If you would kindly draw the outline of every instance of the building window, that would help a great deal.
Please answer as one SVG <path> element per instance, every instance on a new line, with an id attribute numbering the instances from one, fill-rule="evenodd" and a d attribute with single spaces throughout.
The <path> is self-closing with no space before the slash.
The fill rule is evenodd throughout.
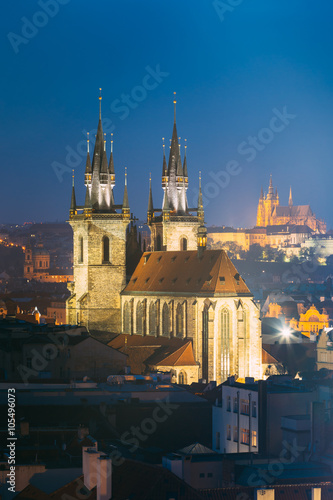
<path id="1" fill-rule="evenodd" d="M 181 371 L 179 374 L 178 380 L 179 378 L 179 384 L 187 384 L 187 376 L 185 372 Z"/>
<path id="2" fill-rule="evenodd" d="M 233 431 L 233 440 L 234 442 L 238 442 L 238 427 L 236 426 L 234 426 Z"/>
<path id="3" fill-rule="evenodd" d="M 233 397 L 233 411 L 234 413 L 238 413 L 238 400 L 236 396 L 234 399 Z"/>
<path id="4" fill-rule="evenodd" d="M 241 414 L 245 415 L 249 415 L 250 414 L 249 409 L 249 400 L 241 399 L 241 410 L 240 408 Z"/>
<path id="5" fill-rule="evenodd" d="M 207 381 L 208 381 L 208 309 L 205 307 L 202 313 L 202 331 L 203 335 L 202 342 L 202 378 Z"/>
<path id="6" fill-rule="evenodd" d="M 227 440 L 231 440 L 231 425 L 228 424 L 227 427 L 226 432 Z"/>
<path id="7" fill-rule="evenodd" d="M 205 477 L 205 473 L 200 473 L 199 476 L 200 478 L 204 478 Z"/>
<path id="8" fill-rule="evenodd" d="M 42 265 L 42 261 L 39 261 L 39 266 L 41 269 Z"/>
<path id="9" fill-rule="evenodd" d="M 242 428 L 241 431 L 241 443 L 244 444 L 249 445 L 250 439 L 249 433 L 249 429 L 246 429 Z"/>
<path id="10" fill-rule="evenodd" d="M 208 478 L 212 478 L 213 477 L 213 473 L 208 473 L 207 476 Z"/>
<path id="11" fill-rule="evenodd" d="M 255 418 L 257 417 L 257 405 L 256 401 L 253 401 L 252 404 L 252 417 Z"/>
<path id="12" fill-rule="evenodd" d="M 161 241 L 161 237 L 158 233 L 156 240 L 156 251 L 161 251 L 161 246 L 162 248 Z"/>
<path id="13" fill-rule="evenodd" d="M 141 301 L 137 303 L 136 312 L 136 333 L 143 335 L 143 319 L 144 306 L 142 301 Z"/>
<path id="14" fill-rule="evenodd" d="M 184 333 L 183 325 L 184 319 L 183 311 L 183 307 L 180 303 L 177 305 L 176 314 L 176 335 L 182 337 Z"/>
<path id="15" fill-rule="evenodd" d="M 103 263 L 109 263 L 110 261 L 109 249 L 110 245 L 109 238 L 106 236 L 104 236 L 103 239 Z"/>
<path id="16" fill-rule="evenodd" d="M 187 238 L 183 237 L 182 239 L 181 237 L 180 244 L 180 250 L 185 251 L 187 250 Z"/>
<path id="17" fill-rule="evenodd" d="M 82 263 L 83 261 L 83 256 L 84 258 L 83 251 L 83 237 L 80 237 L 79 244 L 79 262 Z"/>
<path id="18" fill-rule="evenodd" d="M 231 396 L 227 396 L 227 411 L 230 412 L 231 412 Z"/>
<path id="19" fill-rule="evenodd" d="M 131 310 L 131 306 L 129 302 L 127 301 L 126 300 L 124 307 L 123 313 L 124 329 L 124 333 L 131 334 L 132 332 Z"/>
<path id="20" fill-rule="evenodd" d="M 216 432 L 216 449 L 219 450 L 220 448 L 220 432 Z"/>
<path id="21" fill-rule="evenodd" d="M 149 308 L 149 335 L 156 335 L 157 333 L 157 303 L 151 302 Z"/>
<path id="22" fill-rule="evenodd" d="M 252 447 L 257 447 L 257 431 L 252 431 Z"/>
<path id="23" fill-rule="evenodd" d="M 162 311 L 162 332 L 163 336 L 169 336 L 170 332 L 170 324 L 169 307 L 167 303 L 164 303 Z"/>
<path id="24" fill-rule="evenodd" d="M 230 328 L 230 311 L 225 308 L 221 312 L 221 370 L 221 375 L 222 381 L 226 380 L 230 372 L 230 334 L 229 336 Z"/>
<path id="25" fill-rule="evenodd" d="M 30 267 L 27 267 L 27 272 L 30 273 Z"/>

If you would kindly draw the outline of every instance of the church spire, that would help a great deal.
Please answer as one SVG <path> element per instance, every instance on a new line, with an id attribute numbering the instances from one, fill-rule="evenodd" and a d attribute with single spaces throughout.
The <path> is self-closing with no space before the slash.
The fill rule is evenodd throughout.
<path id="1" fill-rule="evenodd" d="M 165 148 L 164 137 L 162 138 L 163 144 L 163 159 L 162 174 L 162 178 L 166 177 L 168 175 L 167 162 L 166 164 Z"/>
<path id="2" fill-rule="evenodd" d="M 199 185 L 198 202 L 198 206 L 197 213 L 200 223 L 203 224 L 204 222 L 204 214 L 203 203 L 201 185 L 201 171 L 199 171 Z"/>
<path id="3" fill-rule="evenodd" d="M 185 150 L 184 154 L 183 171 L 183 175 L 185 179 L 186 182 L 188 177 L 187 164 L 187 159 L 186 155 L 187 151 L 187 139 L 185 139 L 185 144 L 184 148 Z"/>
<path id="4" fill-rule="evenodd" d="M 114 167 L 113 152 L 113 133 L 111 133 L 111 150 L 109 164 L 109 173 L 112 175 L 116 174 L 115 173 Z"/>
<path id="5" fill-rule="evenodd" d="M 267 199 L 273 199 L 274 197 L 274 190 L 272 182 L 272 174 L 270 174 L 269 188 L 268 191 Z"/>
<path id="6" fill-rule="evenodd" d="M 74 179 L 74 169 L 71 171 L 73 172 L 72 177 L 72 193 L 71 198 L 70 213 L 71 215 L 75 215 L 76 211 L 76 198 L 75 194 Z"/>
<path id="7" fill-rule="evenodd" d="M 147 219 L 148 225 L 150 224 L 153 216 L 153 199 L 152 194 L 151 179 L 151 175 L 150 173 L 149 184 L 149 197 L 148 202 Z"/>
<path id="8" fill-rule="evenodd" d="M 131 218 L 130 217 L 130 211 L 128 198 L 127 185 L 127 167 L 125 167 L 125 181 L 124 192 L 122 208 L 123 217 L 127 219 Z"/>
<path id="9" fill-rule="evenodd" d="M 91 180 L 92 170 L 90 155 L 89 146 L 89 132 L 87 132 L 87 156 L 86 160 L 85 177 L 85 185 L 91 184 Z"/>
<path id="10" fill-rule="evenodd" d="M 290 208 L 293 204 L 292 195 L 292 190 L 290 185 L 289 201 L 289 206 Z"/>
<path id="11" fill-rule="evenodd" d="M 261 187 L 260 200 L 263 200 L 264 198 L 263 189 L 262 185 Z"/>

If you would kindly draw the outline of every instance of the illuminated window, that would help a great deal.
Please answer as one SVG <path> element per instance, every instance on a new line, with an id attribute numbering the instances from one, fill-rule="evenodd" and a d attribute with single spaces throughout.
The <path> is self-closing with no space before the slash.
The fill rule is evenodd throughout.
<path id="1" fill-rule="evenodd" d="M 123 313 L 124 329 L 124 333 L 132 334 L 132 328 L 131 307 L 129 302 L 127 301 L 126 300 L 124 307 Z"/>
<path id="2" fill-rule="evenodd" d="M 249 429 L 242 428 L 241 431 L 241 442 L 242 444 L 246 444 L 248 445 L 250 441 L 250 438 Z"/>
<path id="3" fill-rule="evenodd" d="M 252 447 L 257 447 L 257 431 L 252 431 Z"/>

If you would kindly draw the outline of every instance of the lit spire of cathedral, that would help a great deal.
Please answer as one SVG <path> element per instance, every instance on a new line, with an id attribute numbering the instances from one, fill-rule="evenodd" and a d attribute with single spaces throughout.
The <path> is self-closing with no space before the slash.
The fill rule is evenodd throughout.
<path id="1" fill-rule="evenodd" d="M 72 193 L 71 197 L 70 214 L 74 215 L 76 212 L 76 200 L 74 184 L 74 168 L 72 171 Z"/>
<path id="2" fill-rule="evenodd" d="M 290 208 L 293 204 L 292 195 L 292 190 L 290 185 L 289 201 L 289 202 L 288 204 Z"/>

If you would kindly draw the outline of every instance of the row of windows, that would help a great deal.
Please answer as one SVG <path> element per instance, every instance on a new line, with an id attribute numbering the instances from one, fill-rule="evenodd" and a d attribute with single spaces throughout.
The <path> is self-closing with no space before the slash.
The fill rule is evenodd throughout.
<path id="1" fill-rule="evenodd" d="M 180 248 L 178 248 L 182 251 L 186 251 L 188 247 L 188 241 L 186 237 L 181 237 L 180 240 Z M 162 249 L 162 239 L 160 234 L 158 234 L 156 238 L 155 249 L 155 251 L 161 251 Z"/>
<path id="2" fill-rule="evenodd" d="M 149 323 L 147 332 L 146 317 L 147 315 L 146 300 L 137 302 L 136 306 L 135 325 L 133 319 L 133 310 L 132 303 L 126 301 L 123 310 L 123 327 L 124 333 L 135 333 L 143 335 L 147 334 L 156 336 L 160 335 L 165 336 L 169 336 L 172 331 L 172 314 L 173 310 L 172 305 L 165 302 L 162 308 L 162 323 L 160 326 L 160 317 L 159 310 L 160 306 L 159 302 L 150 302 L 148 319 Z M 176 310 L 175 332 L 176 336 L 182 337 L 186 335 L 186 322 L 185 313 L 186 303 L 182 304 L 178 303 Z"/>
<path id="3" fill-rule="evenodd" d="M 238 441 L 240 437 L 240 442 L 241 444 L 250 445 L 250 430 L 245 428 L 241 428 L 240 431 L 240 435 L 239 437 L 238 431 L 238 427 L 234 425 L 233 430 L 233 442 L 238 442 Z M 257 447 L 257 431 L 253 430 L 251 433 L 252 435 L 251 446 L 253 447 Z M 231 441 L 232 437 L 231 432 L 231 425 L 227 425 L 226 432 L 226 437 L 228 441 Z"/>
<path id="4" fill-rule="evenodd" d="M 102 238 L 101 244 L 101 248 L 102 264 L 106 264 L 110 263 L 110 239 L 107 235 Z M 84 260 L 84 242 L 83 237 L 79 237 L 79 249 L 78 262 L 83 264 Z"/>
<path id="5" fill-rule="evenodd" d="M 250 403 L 248 399 L 241 399 L 240 402 L 240 413 L 244 415 L 250 415 Z M 237 397 L 233 397 L 233 411 L 234 413 L 238 413 L 239 409 L 238 401 Z M 256 418 L 257 416 L 257 405 L 256 401 L 252 401 L 252 417 Z M 227 396 L 226 401 L 226 410 L 231 413 L 231 396 Z"/>

